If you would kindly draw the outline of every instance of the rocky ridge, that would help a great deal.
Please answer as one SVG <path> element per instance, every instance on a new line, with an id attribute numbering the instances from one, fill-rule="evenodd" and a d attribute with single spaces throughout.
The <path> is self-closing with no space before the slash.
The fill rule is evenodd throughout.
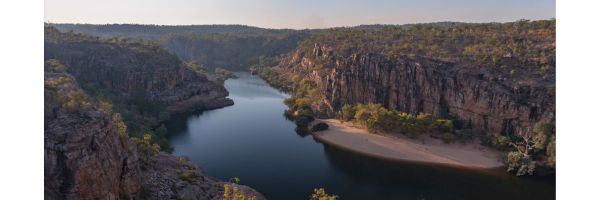
<path id="1" fill-rule="evenodd" d="M 413 113 L 424 112 L 433 114 L 434 116 L 457 119 L 461 128 L 471 128 L 475 131 L 494 134 L 512 135 L 530 132 L 536 123 L 555 123 L 555 87 L 553 83 L 518 81 L 512 81 L 497 75 L 487 69 L 412 55 L 398 55 L 391 58 L 378 53 L 362 53 L 343 54 L 335 51 L 335 47 L 326 46 L 316 43 L 309 53 L 299 49 L 289 55 L 274 69 L 290 80 L 306 77 L 316 83 L 323 96 L 323 105 L 316 110 L 339 110 L 344 104 L 369 103 L 378 103 L 390 109 Z"/>
<path id="2" fill-rule="evenodd" d="M 165 104 L 169 112 L 174 113 L 186 112 L 195 109 L 213 109 L 231 105 L 233 101 L 227 98 L 228 94 L 227 90 L 221 85 L 211 81 L 204 74 L 199 74 L 187 68 L 176 56 L 157 46 L 127 41 L 105 41 L 94 37 L 71 33 L 62 33 L 52 28 L 46 28 L 44 54 L 45 60 L 52 59 L 58 60 L 67 67 L 68 72 L 74 76 L 83 85 L 92 85 L 96 87 L 122 93 L 129 93 L 136 89 L 144 89 L 150 94 L 150 98 L 157 100 Z"/>

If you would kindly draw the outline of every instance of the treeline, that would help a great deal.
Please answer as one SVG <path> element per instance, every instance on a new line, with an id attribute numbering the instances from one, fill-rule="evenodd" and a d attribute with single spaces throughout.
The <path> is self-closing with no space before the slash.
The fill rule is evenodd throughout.
<path id="1" fill-rule="evenodd" d="M 413 55 L 426 57 L 464 64 L 485 67 L 496 67 L 498 71 L 502 71 L 507 74 L 513 74 L 524 71 L 530 71 L 543 76 L 548 74 L 554 73 L 556 48 L 555 47 L 555 27 L 556 21 L 552 19 L 535 21 L 522 20 L 508 23 L 443 23 L 421 24 L 398 26 L 375 26 L 378 28 L 333 28 L 313 36 L 306 40 L 300 45 L 309 56 L 315 43 L 331 48 L 335 55 L 344 56 L 352 54 L 383 54 L 391 59 L 399 55 Z"/>
<path id="2" fill-rule="evenodd" d="M 465 139 L 472 139 L 470 132 L 455 132 L 452 120 L 435 118 L 431 115 L 426 113 L 420 113 L 416 115 L 412 114 L 393 110 L 389 110 L 379 104 L 368 103 L 370 104 L 361 104 L 353 105 L 345 104 L 340 111 L 338 116 L 340 120 L 354 122 L 365 127 L 371 132 L 401 133 L 410 137 L 411 138 L 416 138 L 426 133 L 438 134 L 444 142 L 448 143 L 453 142 L 456 138 Z"/>
<path id="3" fill-rule="evenodd" d="M 291 91 L 294 85 L 293 80 L 289 80 L 282 76 L 276 71 L 272 68 L 275 66 L 281 61 L 281 57 L 279 56 L 267 57 L 269 56 L 259 56 L 258 62 L 250 67 L 250 72 L 259 76 L 272 86 L 280 89 L 286 91 Z"/>
<path id="4" fill-rule="evenodd" d="M 251 66 L 257 64 L 260 56 L 273 57 L 288 53 L 296 48 L 298 44 L 310 35 L 310 31 L 285 29 L 269 29 L 240 25 L 205 25 L 183 26 L 168 26 L 125 24 L 92 25 L 88 24 L 45 24 L 63 31 L 71 31 L 98 36 L 105 38 L 128 38 L 132 40 L 143 40 L 159 44 L 169 51 L 175 54 L 182 60 L 187 62 L 194 61 L 199 65 L 213 71 L 217 66 L 230 70 L 247 70 Z"/>
<path id="5" fill-rule="evenodd" d="M 163 44 L 167 50 L 177 55 L 184 61 L 194 61 L 203 66 L 210 69 L 217 67 L 222 67 L 231 70 L 247 70 L 252 66 L 260 62 L 260 57 L 270 57 L 279 56 L 290 52 L 296 48 L 299 42 L 308 36 L 308 32 L 298 31 L 288 31 L 275 34 L 262 33 L 250 34 L 228 33 L 198 33 L 170 34 L 160 38 L 159 43 Z"/>

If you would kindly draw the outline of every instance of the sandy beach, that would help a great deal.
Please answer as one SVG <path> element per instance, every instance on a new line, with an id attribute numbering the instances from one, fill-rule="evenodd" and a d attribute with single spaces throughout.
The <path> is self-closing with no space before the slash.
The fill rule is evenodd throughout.
<path id="1" fill-rule="evenodd" d="M 500 159 L 500 154 L 496 151 L 478 144 L 462 144 L 458 143 L 446 144 L 439 140 L 431 138 L 426 136 L 421 139 L 412 139 L 402 136 L 386 136 L 370 133 L 366 130 L 354 127 L 349 123 L 343 123 L 335 119 L 318 119 L 317 121 L 326 122 L 329 126 L 329 130 L 313 133 L 314 138 L 324 143 L 344 148 L 368 155 L 389 159 L 409 161 L 442 164 L 473 168 L 496 168 L 504 165 Z"/>

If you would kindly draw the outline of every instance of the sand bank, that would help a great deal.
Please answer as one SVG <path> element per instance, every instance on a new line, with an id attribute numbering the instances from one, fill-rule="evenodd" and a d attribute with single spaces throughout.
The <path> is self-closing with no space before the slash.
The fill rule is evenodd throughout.
<path id="1" fill-rule="evenodd" d="M 332 119 L 319 119 L 316 121 L 321 121 L 326 122 L 329 126 L 329 130 L 313 133 L 314 138 L 324 143 L 344 148 L 357 152 L 387 159 L 420 162 L 452 165 L 457 166 L 475 168 L 496 168 L 504 165 L 500 159 L 500 153 L 496 151 L 478 144 L 446 144 L 439 140 L 424 136 L 423 139 L 412 139 L 402 136 L 393 137 L 370 133 L 366 130 L 354 127 L 349 123 L 343 123 L 338 120 Z"/>

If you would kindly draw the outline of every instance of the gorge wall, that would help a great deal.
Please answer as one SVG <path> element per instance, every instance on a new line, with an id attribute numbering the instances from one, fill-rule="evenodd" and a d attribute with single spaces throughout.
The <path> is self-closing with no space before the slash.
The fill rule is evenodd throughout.
<path id="1" fill-rule="evenodd" d="M 555 123 L 555 102 L 554 85 L 534 82 L 508 82 L 484 68 L 476 68 L 450 62 L 416 56 L 395 56 L 391 58 L 377 53 L 362 53 L 343 54 L 335 52 L 334 48 L 317 44 L 309 52 L 299 49 L 283 60 L 275 69 L 290 80 L 299 77 L 306 77 L 315 82 L 324 97 L 325 109 L 339 110 L 344 104 L 369 103 L 379 103 L 387 108 L 411 113 L 426 112 L 435 116 L 456 119 L 463 128 L 471 128 L 475 131 L 502 135 L 524 134 L 532 130 L 536 123 Z"/>
<path id="2" fill-rule="evenodd" d="M 70 33 L 62 33 L 52 28 L 46 28 L 44 51 L 45 60 L 52 59 L 58 60 L 67 67 L 67 71 L 74 76 L 84 86 L 91 86 L 124 93 L 129 93 L 136 89 L 143 89 L 149 94 L 150 98 L 160 101 L 166 105 L 168 111 L 175 113 L 189 111 L 193 109 L 211 109 L 232 105 L 233 101 L 227 98 L 228 93 L 223 86 L 208 80 L 206 76 L 187 69 L 177 57 L 157 46 L 138 43 L 131 43 L 126 41 L 108 42 L 94 37 Z"/>

